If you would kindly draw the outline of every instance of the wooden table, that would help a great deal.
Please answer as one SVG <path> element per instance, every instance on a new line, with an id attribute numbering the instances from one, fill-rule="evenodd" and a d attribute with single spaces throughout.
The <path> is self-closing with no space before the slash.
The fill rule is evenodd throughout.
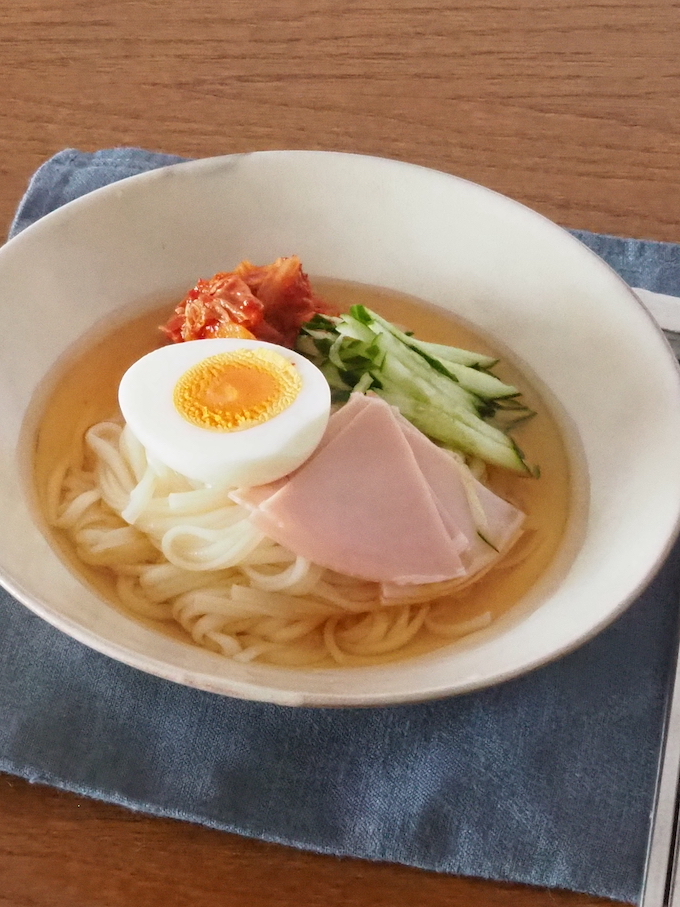
<path id="1" fill-rule="evenodd" d="M 0 10 L 0 228 L 6 229 L 32 170 L 53 153 L 69 145 L 85 150 L 129 144 L 193 157 L 274 148 L 339 149 L 394 157 L 452 172 L 513 196 L 566 226 L 680 242 L 680 6 L 676 0 L 338 0 L 36 0 L 5 0 Z M 400 867 L 311 855 L 168 820 L 149 818 L 0 775 L 0 905 L 10 907 L 121 905 L 372 905 L 404 904 L 585 907 L 606 902 L 584 896 L 453 878 Z"/>

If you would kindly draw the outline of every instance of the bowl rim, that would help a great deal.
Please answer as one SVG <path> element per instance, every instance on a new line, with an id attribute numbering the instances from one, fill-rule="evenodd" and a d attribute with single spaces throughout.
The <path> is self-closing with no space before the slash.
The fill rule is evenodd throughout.
<path id="1" fill-rule="evenodd" d="M 561 657 L 589 641 L 622 614 L 649 584 L 667 558 L 680 533 L 680 497 L 677 502 L 674 525 L 665 542 L 638 582 L 610 613 L 587 631 L 561 646 L 518 667 L 495 673 L 492 678 L 482 676 L 451 688 L 422 689 L 416 692 L 387 696 L 373 696 L 369 693 L 324 693 L 315 698 L 306 693 L 300 696 L 248 681 L 243 683 L 230 679 L 217 683 L 202 671 L 183 671 L 181 679 L 175 666 L 131 650 L 126 646 L 106 639 L 50 610 L 48 604 L 39 602 L 23 585 L 19 577 L 10 576 L 0 565 L 0 584 L 34 613 L 73 638 L 95 650 L 135 668 L 171 681 L 232 697 L 272 702 L 287 705 L 356 707 L 394 705 L 459 695 L 500 683 L 532 671 Z M 565 229 L 526 205 L 496 191 L 459 176 L 392 158 L 338 151 L 270 150 L 223 155 L 172 163 L 117 180 L 78 197 L 43 216 L 10 239 L 0 251 L 0 267 L 6 250 L 23 244 L 22 237 L 31 237 L 79 211 L 100 204 L 100 200 L 128 185 L 161 179 L 167 170 L 184 171 L 189 179 L 209 173 L 244 157 L 276 157 L 281 159 L 287 156 L 342 157 L 357 158 L 410 170 L 415 169 L 469 185 L 530 214 L 533 219 L 576 246 L 616 278 L 623 299 L 643 312 L 650 326 L 657 335 L 664 336 L 650 313 L 620 275 L 596 254 Z M 670 346 L 664 338 L 668 354 L 667 365 L 673 365 L 680 400 L 680 369 Z M 354 672 L 372 668 L 353 668 Z"/>

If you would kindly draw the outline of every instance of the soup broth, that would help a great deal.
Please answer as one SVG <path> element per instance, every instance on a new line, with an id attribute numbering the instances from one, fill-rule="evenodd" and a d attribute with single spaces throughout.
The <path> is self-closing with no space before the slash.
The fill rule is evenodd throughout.
<path id="1" fill-rule="evenodd" d="M 465 589 L 441 600 L 435 607 L 464 621 L 489 612 L 493 622 L 512 615 L 540 581 L 546 582 L 559 552 L 563 558 L 565 532 L 577 493 L 571 460 L 555 414 L 508 355 L 494 347 L 483 336 L 442 309 L 398 293 L 352 283 L 317 278 L 312 281 L 315 292 L 345 311 L 353 304 L 364 304 L 394 323 L 405 327 L 421 339 L 456 346 L 501 358 L 493 373 L 520 388 L 523 400 L 537 415 L 512 433 L 530 463 L 540 466 L 540 478 L 524 478 L 500 469 L 490 468 L 487 483 L 492 490 L 526 512 L 525 532 L 519 542 L 496 567 Z M 130 364 L 165 342 L 157 326 L 166 321 L 174 306 L 172 302 L 126 322 L 70 359 L 55 378 L 53 389 L 39 426 L 35 449 L 35 476 L 39 502 L 47 524 L 48 501 L 54 496 L 55 464 L 69 456 L 76 445 L 81 446 L 84 431 L 95 423 L 120 416 L 117 403 L 118 384 Z M 82 564 L 65 532 L 45 526 L 51 542 L 69 566 L 114 607 L 128 613 L 118 600 L 111 571 Z M 374 659 L 382 661 L 414 656 L 452 643 L 423 629 L 402 651 Z M 134 617 L 159 631 L 191 643 L 191 638 L 176 622 Z"/>

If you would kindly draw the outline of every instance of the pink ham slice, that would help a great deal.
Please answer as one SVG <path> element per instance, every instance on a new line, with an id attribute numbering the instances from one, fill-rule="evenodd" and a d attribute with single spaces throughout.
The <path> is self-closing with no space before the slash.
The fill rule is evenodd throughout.
<path id="1" fill-rule="evenodd" d="M 231 497 L 251 510 L 251 520 L 258 529 L 297 554 L 337 572 L 385 584 L 430 584 L 467 576 L 481 558 L 488 564 L 490 547 L 480 539 L 470 501 L 470 482 L 462 481 L 461 466 L 406 421 L 394 409 L 376 396 L 353 394 L 346 406 L 331 417 L 326 434 L 312 457 L 291 476 L 271 485 L 235 491 Z M 478 483 L 480 490 L 475 504 L 478 520 L 481 506 L 490 536 L 503 544 L 516 535 L 524 515 Z"/>
<path id="2" fill-rule="evenodd" d="M 428 485 L 419 469 L 414 456 L 389 406 L 380 401 L 361 409 L 289 479 L 285 486 L 260 503 L 250 517 L 254 525 L 276 541 L 315 563 L 346 574 L 379 582 L 426 583 L 464 575 L 465 571 L 456 546 L 452 545 Z"/>
<path id="3" fill-rule="evenodd" d="M 370 397 L 360 393 L 354 393 L 350 395 L 349 401 L 333 414 L 327 426 L 326 430 L 322 439 L 316 450 L 318 452 L 329 443 L 361 412 L 368 407 L 371 407 L 371 402 L 374 397 Z"/>
<path id="4" fill-rule="evenodd" d="M 436 498 L 443 520 L 450 532 L 460 531 L 466 540 L 464 562 L 468 573 L 475 572 L 479 564 L 488 560 L 490 551 L 502 551 L 517 535 L 525 518 L 521 511 L 491 491 L 474 477 L 464 463 L 457 461 L 448 453 L 435 445 L 397 411 L 395 414 L 417 459 L 418 463 Z M 470 503 L 470 496 L 476 498 L 477 522 Z M 452 465 L 457 474 L 453 481 L 451 476 Z"/>

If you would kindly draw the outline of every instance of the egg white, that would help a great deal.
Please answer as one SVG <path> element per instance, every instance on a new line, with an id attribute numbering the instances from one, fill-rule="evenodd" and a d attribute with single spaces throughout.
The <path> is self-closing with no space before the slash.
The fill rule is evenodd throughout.
<path id="1" fill-rule="evenodd" d="M 145 448 L 151 461 L 155 460 L 194 481 L 212 486 L 247 487 L 268 483 L 287 475 L 302 464 L 316 448 L 326 428 L 330 411 L 330 391 L 327 381 L 318 368 L 298 353 L 276 345 L 255 340 L 233 339 L 208 339 L 168 345 L 147 354 L 132 365 L 122 378 L 119 388 L 119 403 L 122 414 L 131 431 Z M 287 408 L 264 423 L 237 431 L 215 431 L 190 424 L 175 408 L 173 394 L 176 383 L 189 368 L 212 356 L 244 348 L 273 350 L 294 364 L 302 380 L 302 387 L 295 399 Z"/>

